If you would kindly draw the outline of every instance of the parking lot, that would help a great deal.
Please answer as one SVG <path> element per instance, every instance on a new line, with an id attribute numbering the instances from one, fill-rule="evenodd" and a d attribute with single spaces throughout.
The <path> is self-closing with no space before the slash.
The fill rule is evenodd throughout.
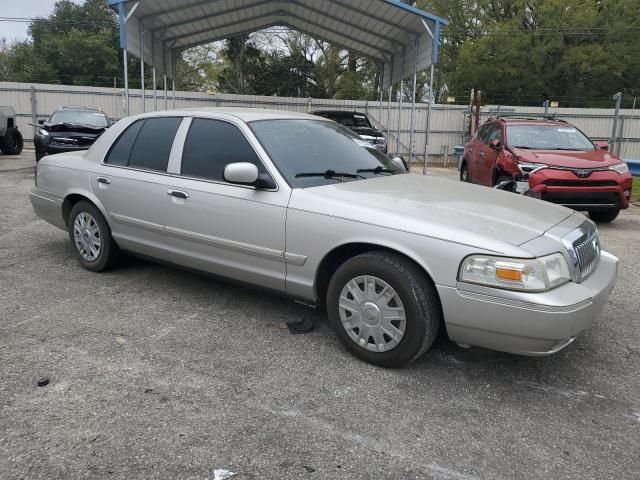
<path id="1" fill-rule="evenodd" d="M 526 358 L 474 348 L 465 350 L 442 339 L 421 360 L 402 370 L 384 370 L 354 359 L 338 344 L 321 311 L 314 311 L 285 299 L 184 271 L 129 257 L 107 274 L 95 274 L 82 269 L 72 256 L 67 235 L 35 217 L 27 194 L 34 181 L 33 152 L 25 151 L 21 158 L 0 156 L 0 465 L 0 478 L 213 478 L 213 469 L 225 468 L 237 473 L 236 479 L 537 479 L 547 478 L 640 479 L 640 207 L 634 205 L 610 225 L 600 226 L 604 247 L 622 259 L 617 286 L 599 322 L 565 350 L 548 358 Z M 309 317 L 316 327 L 310 334 L 292 335 L 285 323 Z M 457 179 L 457 172 L 437 170 L 432 173 Z M 49 385 L 37 387 L 40 377 L 49 377 Z"/>

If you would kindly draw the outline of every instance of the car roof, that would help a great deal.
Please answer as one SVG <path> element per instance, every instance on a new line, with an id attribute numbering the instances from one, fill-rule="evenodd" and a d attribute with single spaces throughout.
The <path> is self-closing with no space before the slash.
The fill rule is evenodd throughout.
<path id="1" fill-rule="evenodd" d="M 335 110 L 320 110 L 312 112 L 315 115 L 359 115 L 366 116 L 366 114 L 362 112 L 355 111 Z"/>
<path id="2" fill-rule="evenodd" d="M 66 110 L 84 110 L 88 111 L 104 113 L 103 110 L 97 107 L 87 106 L 76 106 L 71 105 L 67 106 L 60 106 L 57 110 L 57 111 Z"/>
<path id="3" fill-rule="evenodd" d="M 320 120 L 316 116 L 304 113 L 270 109 L 246 108 L 222 107 L 199 107 L 197 108 L 192 108 L 168 110 L 154 112 L 138 115 L 137 118 L 163 117 L 170 116 L 192 116 L 215 117 L 221 115 L 228 115 L 236 117 L 246 123 L 259 120 L 298 119 Z"/>
<path id="4" fill-rule="evenodd" d="M 496 118 L 490 118 L 486 123 L 490 122 L 495 121 L 507 124 L 521 124 L 544 125 L 565 125 L 569 123 L 561 119 L 549 118 L 518 118 L 498 117 Z"/>

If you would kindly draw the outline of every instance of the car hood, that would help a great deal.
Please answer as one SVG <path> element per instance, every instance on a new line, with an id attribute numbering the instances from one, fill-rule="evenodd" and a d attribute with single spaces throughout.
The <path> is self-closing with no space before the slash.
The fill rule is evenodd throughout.
<path id="1" fill-rule="evenodd" d="M 107 127 L 97 127 L 89 125 L 68 123 L 50 123 L 46 122 L 41 127 L 50 132 L 63 133 L 73 133 L 93 135 L 97 136 L 103 134 Z"/>
<path id="2" fill-rule="evenodd" d="M 621 160 L 616 156 L 604 150 L 582 151 L 560 151 L 534 150 L 514 149 L 515 152 L 523 161 L 535 163 L 543 163 L 547 165 L 565 168 L 588 169 L 607 167 L 621 162 Z"/>
<path id="3" fill-rule="evenodd" d="M 365 135 L 375 137 L 383 137 L 384 135 L 378 131 L 372 128 L 364 127 L 351 127 L 351 131 L 352 130 L 360 135 Z"/>
<path id="4" fill-rule="evenodd" d="M 507 192 L 445 179 L 405 174 L 303 189 L 295 189 L 290 202 L 290 208 L 347 219 L 479 247 L 495 251 L 505 251 L 500 245 L 518 246 L 544 234 L 548 230 L 573 214 L 571 210 L 563 207 Z"/>

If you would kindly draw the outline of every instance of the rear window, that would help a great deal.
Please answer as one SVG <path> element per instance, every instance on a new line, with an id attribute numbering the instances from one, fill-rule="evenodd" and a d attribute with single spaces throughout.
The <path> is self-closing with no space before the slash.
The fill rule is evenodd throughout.
<path id="1" fill-rule="evenodd" d="M 114 144 L 104 163 L 122 166 L 129 166 L 157 171 L 166 172 L 174 139 L 182 118 L 170 117 L 168 118 L 154 118 L 138 121 L 129 126 Z"/>

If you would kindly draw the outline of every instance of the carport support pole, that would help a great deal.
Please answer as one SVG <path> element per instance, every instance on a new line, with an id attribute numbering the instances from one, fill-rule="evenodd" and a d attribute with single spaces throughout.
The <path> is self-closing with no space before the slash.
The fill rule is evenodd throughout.
<path id="1" fill-rule="evenodd" d="M 389 147 L 391 127 L 391 121 L 392 99 L 392 93 L 393 85 L 390 85 L 388 93 L 387 118 L 387 126 L 386 133 L 387 143 L 387 147 Z"/>
<path id="2" fill-rule="evenodd" d="M 154 111 L 157 111 L 157 93 L 156 74 L 156 68 L 154 65 L 152 70 L 153 80 L 153 89 L 154 107 Z"/>
<path id="3" fill-rule="evenodd" d="M 165 72 L 164 77 L 164 109 L 167 110 L 168 108 L 168 95 L 167 76 Z"/>
<path id="4" fill-rule="evenodd" d="M 401 69 L 401 80 L 399 93 L 398 112 L 397 138 L 396 143 L 396 156 L 400 155 L 401 142 L 402 122 L 402 112 L 404 89 L 404 78 L 405 70 L 404 72 L 405 64 L 405 49 L 403 48 L 402 62 Z"/>
<path id="5" fill-rule="evenodd" d="M 141 77 L 141 112 L 145 114 L 146 107 L 146 103 L 145 78 L 144 52 L 144 33 L 141 29 L 140 36 L 140 57 L 141 71 L 140 70 Z"/>
<path id="6" fill-rule="evenodd" d="M 414 155 L 414 137 L 415 129 L 414 124 L 415 120 L 416 100 L 417 78 L 418 52 L 419 43 L 419 39 L 420 38 L 416 37 L 415 44 L 414 68 L 413 81 L 413 86 L 412 103 L 410 123 L 410 137 L 409 146 L 410 150 L 409 155 L 409 165 L 413 161 Z"/>
<path id="7" fill-rule="evenodd" d="M 176 84 L 175 79 L 172 79 L 172 93 L 173 97 L 172 108 L 175 109 L 176 107 Z"/>
<path id="8" fill-rule="evenodd" d="M 427 175 L 427 166 L 428 162 L 429 148 L 431 129 L 431 115 L 433 102 L 434 98 L 433 94 L 434 80 L 434 70 L 435 66 L 433 61 L 430 68 L 429 98 L 427 113 L 426 138 L 425 145 L 425 156 L 423 166 L 423 175 Z"/>
<path id="9" fill-rule="evenodd" d="M 125 103 L 124 107 L 125 111 L 125 117 L 129 116 L 129 93 L 128 70 L 128 53 L 126 45 L 123 50 L 124 76 L 124 85 Z"/>

